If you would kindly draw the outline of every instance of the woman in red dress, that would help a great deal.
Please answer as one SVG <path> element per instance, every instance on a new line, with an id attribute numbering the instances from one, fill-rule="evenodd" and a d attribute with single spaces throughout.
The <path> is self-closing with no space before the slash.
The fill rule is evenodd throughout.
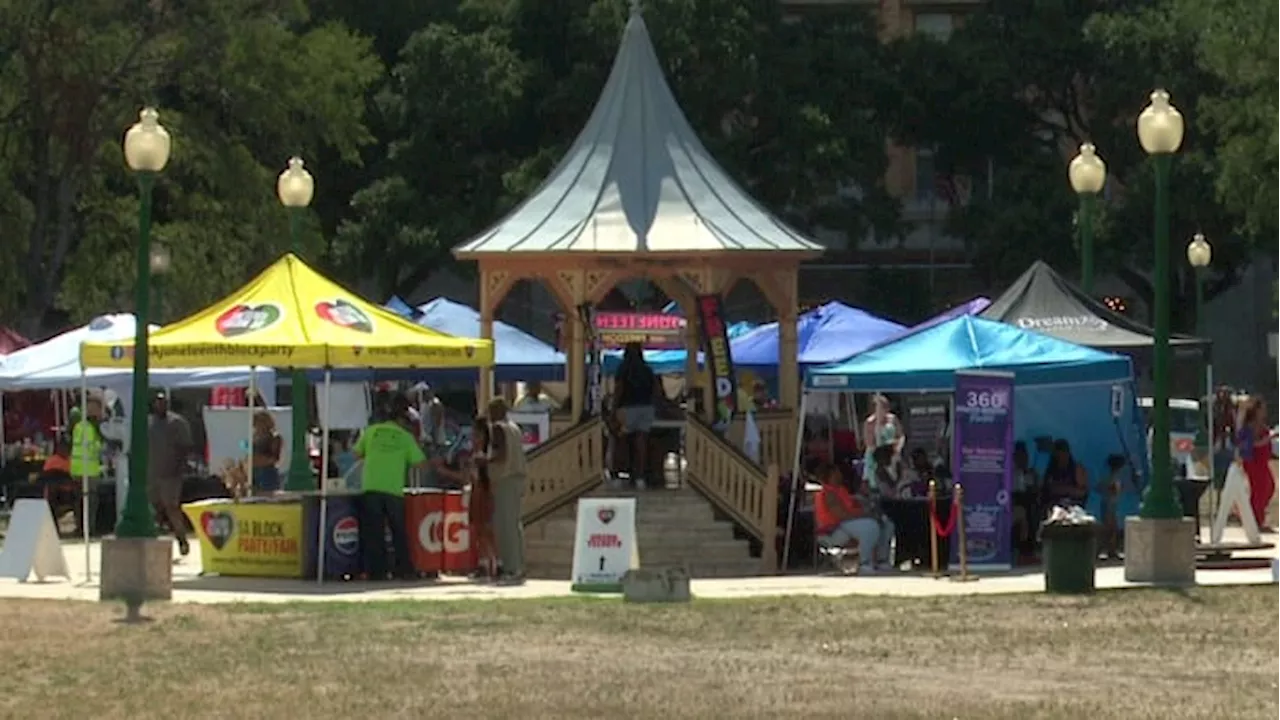
<path id="1" fill-rule="evenodd" d="M 1247 400 L 1237 426 L 1237 452 L 1250 485 L 1250 504 L 1255 519 L 1261 531 L 1269 533 L 1274 532 L 1266 523 L 1266 510 L 1275 491 L 1276 481 L 1270 470 L 1272 434 L 1267 424 L 1267 413 L 1264 401 L 1260 398 L 1255 397 Z"/>

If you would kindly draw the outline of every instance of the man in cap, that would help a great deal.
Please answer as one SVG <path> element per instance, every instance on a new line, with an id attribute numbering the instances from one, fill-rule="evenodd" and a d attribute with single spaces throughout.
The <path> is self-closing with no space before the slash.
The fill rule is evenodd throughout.
<path id="1" fill-rule="evenodd" d="M 170 411 L 166 393 L 153 390 L 148 427 L 149 459 L 148 474 L 148 499 L 158 517 L 168 524 L 179 545 L 180 555 L 186 556 L 190 549 L 186 534 L 186 521 L 180 508 L 183 482 L 186 472 L 186 462 L 193 446 L 189 425 L 183 417 Z"/>

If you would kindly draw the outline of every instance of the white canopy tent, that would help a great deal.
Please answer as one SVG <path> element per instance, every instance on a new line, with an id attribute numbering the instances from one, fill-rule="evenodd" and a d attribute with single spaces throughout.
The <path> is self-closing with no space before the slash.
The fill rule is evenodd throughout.
<path id="1" fill-rule="evenodd" d="M 133 371 L 126 369 L 84 368 L 80 359 L 82 343 L 133 340 L 137 323 L 131 313 L 101 315 L 87 324 L 0 358 L 0 415 L 3 409 L 3 392 L 30 390 L 66 390 L 81 388 L 83 394 L 90 387 L 112 389 L 123 406 L 125 418 L 132 412 L 130 389 L 134 380 Z M 147 380 L 151 386 L 165 388 L 190 387 L 210 387 L 224 385 L 257 387 L 268 406 L 275 404 L 275 372 L 268 368 L 244 367 L 152 369 Z M 117 469 L 117 497 L 123 497 L 127 476 L 127 455 L 130 442 L 127 423 L 121 417 L 103 425 L 103 435 L 121 441 L 126 449 Z M 83 526 L 86 555 L 86 578 L 90 573 L 89 560 L 88 478 L 81 478 Z M 68 415 L 64 396 L 59 415 L 65 420 Z M 0 446 L 5 441 L 0 427 Z"/>
<path id="2" fill-rule="evenodd" d="M 74 389 L 86 381 L 90 386 L 120 389 L 131 386 L 133 379 L 132 371 L 125 369 L 83 368 L 80 361 L 80 347 L 83 342 L 104 342 L 131 340 L 136 332 L 134 315 L 125 313 L 99 316 L 86 325 L 22 349 L 0 359 L 0 391 L 52 389 Z M 251 371 L 255 376 L 255 385 L 263 391 L 264 400 L 271 405 L 274 398 L 267 398 L 267 392 L 274 394 L 275 378 L 273 370 L 260 368 L 253 371 L 246 367 L 151 369 L 149 383 L 156 387 L 211 387 L 221 385 L 248 385 Z"/>

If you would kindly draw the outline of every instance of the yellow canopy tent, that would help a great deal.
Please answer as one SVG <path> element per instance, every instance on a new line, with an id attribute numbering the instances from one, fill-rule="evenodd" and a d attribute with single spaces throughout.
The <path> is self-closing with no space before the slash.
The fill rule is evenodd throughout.
<path id="1" fill-rule="evenodd" d="M 244 287 L 200 312 L 162 328 L 150 335 L 149 351 L 152 368 L 244 365 L 289 368 L 451 368 L 491 366 L 494 356 L 492 340 L 453 337 L 415 324 L 352 294 L 312 269 L 293 254 L 287 254 Z M 124 368 L 132 367 L 133 344 L 119 341 L 81 344 L 81 359 L 83 367 Z"/>

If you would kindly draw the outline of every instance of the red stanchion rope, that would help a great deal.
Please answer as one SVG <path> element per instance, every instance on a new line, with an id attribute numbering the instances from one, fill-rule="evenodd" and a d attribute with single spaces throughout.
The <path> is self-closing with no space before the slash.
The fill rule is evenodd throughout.
<path id="1" fill-rule="evenodd" d="M 956 521 L 960 511 L 957 505 L 958 497 L 953 493 L 952 500 L 952 506 L 950 516 L 946 525 L 942 526 L 937 515 L 937 508 L 936 503 L 931 503 L 929 508 L 931 525 L 935 533 L 940 537 L 946 537 L 951 535 L 955 528 Z"/>

